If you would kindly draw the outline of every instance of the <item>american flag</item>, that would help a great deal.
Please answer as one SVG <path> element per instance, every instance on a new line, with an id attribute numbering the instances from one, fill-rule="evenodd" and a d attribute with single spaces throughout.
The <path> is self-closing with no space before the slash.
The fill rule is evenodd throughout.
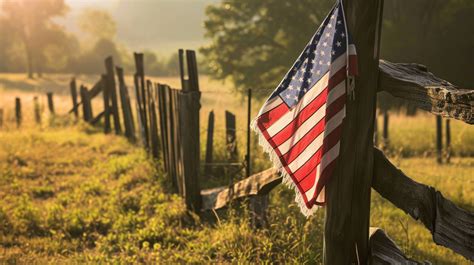
<path id="1" fill-rule="evenodd" d="M 342 1 L 338 1 L 282 81 L 263 106 L 253 124 L 253 128 L 259 135 L 260 143 L 271 158 L 274 165 L 283 176 L 284 182 L 296 190 L 296 199 L 303 213 L 307 216 L 312 214 L 320 206 L 325 205 L 325 195 L 324 188 L 336 166 L 336 161 L 339 154 L 342 125 L 345 114 L 346 95 L 352 93 L 353 78 L 357 73 L 357 59 L 355 47 L 352 43 L 346 25 Z"/>

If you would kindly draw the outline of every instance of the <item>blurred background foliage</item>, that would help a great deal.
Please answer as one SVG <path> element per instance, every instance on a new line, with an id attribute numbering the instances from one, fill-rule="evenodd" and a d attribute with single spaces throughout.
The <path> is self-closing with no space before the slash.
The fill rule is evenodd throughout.
<path id="1" fill-rule="evenodd" d="M 225 0 L 206 9 L 207 18 L 205 22 L 206 36 L 212 42 L 201 50 L 206 56 L 211 75 L 219 79 L 230 79 L 238 89 L 243 91 L 250 87 L 256 89 L 276 87 L 290 66 L 304 47 L 322 21 L 334 2 L 333 0 L 304 0 L 300 1 L 278 0 L 255 1 L 251 0 Z M 472 75 L 472 60 L 474 56 L 474 36 L 472 32 L 474 25 L 474 1 L 470 0 L 385 0 L 382 40 L 381 58 L 396 62 L 413 62 L 426 64 L 432 72 L 461 86 L 468 86 L 474 84 L 474 75 Z"/>

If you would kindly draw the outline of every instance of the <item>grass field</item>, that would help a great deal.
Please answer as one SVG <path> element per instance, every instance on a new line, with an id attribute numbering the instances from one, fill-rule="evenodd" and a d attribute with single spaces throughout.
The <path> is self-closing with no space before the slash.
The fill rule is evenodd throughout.
<path id="1" fill-rule="evenodd" d="M 4 126 L 0 131 L 0 263 L 14 264 L 77 263 L 202 262 L 242 262 L 321 263 L 322 248 L 323 210 L 306 221 L 293 201 L 294 192 L 280 186 L 270 194 L 269 229 L 253 231 L 248 224 L 249 214 L 244 204 L 235 204 L 228 209 L 216 213 L 219 218 L 199 217 L 185 211 L 183 200 L 169 191 L 160 161 L 151 161 L 140 147 L 131 144 L 121 137 L 101 134 L 101 129 L 75 122 L 65 114 L 71 107 L 68 84 L 70 76 L 60 75 L 29 81 L 24 76 L 0 74 L 0 106 L 6 113 Z M 474 211 L 474 127 L 456 121 L 452 122 L 452 143 L 455 156 L 450 164 L 437 165 L 434 158 L 434 117 L 428 114 L 421 114 L 414 117 L 392 114 L 390 118 L 390 159 L 413 179 L 437 188 L 448 198 L 466 209 Z M 435 264 L 470 264 L 464 259 L 450 250 L 434 245 L 428 230 L 373 192 L 372 196 L 371 225 L 383 228 L 408 255 L 418 260 L 428 260 Z M 216 126 L 214 151 L 216 160 L 227 160 L 224 144 L 224 110 L 236 113 L 239 155 L 243 160 L 246 131 L 246 100 L 244 96 L 233 94 L 228 85 L 202 77 L 201 142 L 204 151 L 207 116 L 212 109 L 216 114 Z M 45 91 L 54 90 L 57 116 L 53 118 L 44 110 L 42 126 L 33 123 L 32 96 L 39 95 L 45 106 Z M 22 97 L 25 122 L 20 130 L 15 128 L 13 113 L 13 103 L 16 96 Z M 202 187 L 209 187 L 229 183 L 229 175 L 218 171 L 213 177 L 202 179 Z M 257 147 L 252 152 L 254 172 L 267 168 L 270 164 Z M 179 87 L 178 78 L 156 78 L 153 80 Z M 95 76 L 77 77 L 80 82 L 92 84 Z M 261 103 L 254 102 L 253 117 Z M 98 109 L 102 106 L 99 100 L 93 107 Z"/>

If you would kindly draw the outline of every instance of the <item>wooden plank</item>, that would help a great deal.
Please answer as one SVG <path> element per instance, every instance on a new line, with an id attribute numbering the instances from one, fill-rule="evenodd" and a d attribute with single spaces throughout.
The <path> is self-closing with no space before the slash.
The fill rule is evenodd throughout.
<path id="1" fill-rule="evenodd" d="M 52 92 L 48 92 L 47 95 L 48 108 L 50 113 L 50 114 L 54 115 L 55 113 L 54 105 L 53 94 Z"/>
<path id="2" fill-rule="evenodd" d="M 253 175 L 232 185 L 209 189 L 202 190 L 200 193 L 202 197 L 202 211 L 207 210 L 224 208 L 229 202 L 235 199 L 258 195 L 265 195 L 275 187 L 282 182 L 282 178 L 277 173 L 275 169 L 271 168 Z"/>
<path id="3" fill-rule="evenodd" d="M 472 261 L 474 260 L 474 213 L 460 208 L 446 198 L 438 191 L 432 187 L 413 181 L 391 163 L 380 150 L 374 148 L 374 176 L 372 186 L 381 196 L 387 199 L 415 219 L 421 221 L 424 225 L 432 234 L 435 243 L 451 249 L 457 253 Z"/>
<path id="4" fill-rule="evenodd" d="M 158 100 L 159 113 L 160 125 L 160 131 L 162 146 L 162 152 L 164 163 L 165 171 L 169 174 L 170 163 L 169 160 L 169 148 L 168 143 L 167 112 L 167 110 L 170 108 L 166 105 L 165 92 L 166 87 L 162 84 L 158 84 L 157 88 Z"/>
<path id="5" fill-rule="evenodd" d="M 21 100 L 19 97 L 18 97 L 16 97 L 15 100 L 15 115 L 17 128 L 19 128 L 21 126 L 22 120 Z"/>
<path id="6" fill-rule="evenodd" d="M 114 122 L 114 130 L 117 135 L 121 133 L 121 126 L 119 109 L 117 97 L 115 77 L 114 69 L 114 65 L 112 56 L 110 56 L 105 59 L 106 75 L 106 88 L 109 92 L 111 103 L 111 110 Z"/>
<path id="7" fill-rule="evenodd" d="M 111 111 L 110 110 L 110 91 L 106 87 L 107 80 L 107 76 L 105 75 L 101 75 L 101 86 L 103 87 L 102 92 L 103 97 L 104 117 L 104 133 L 107 134 L 111 132 L 110 115 Z"/>
<path id="8" fill-rule="evenodd" d="M 79 115 L 78 107 L 77 92 L 76 80 L 73 77 L 70 82 L 70 90 L 72 101 L 72 107 L 73 105 L 72 111 L 77 119 Z"/>
<path id="9" fill-rule="evenodd" d="M 136 68 L 136 72 L 135 76 L 136 80 L 136 85 L 139 91 L 137 100 L 140 100 L 141 112 L 141 121 L 143 129 L 143 134 L 144 138 L 143 141 L 146 149 L 150 148 L 149 147 L 150 140 L 148 122 L 147 100 L 145 85 L 144 61 L 143 53 L 134 53 L 135 64 Z"/>
<path id="10" fill-rule="evenodd" d="M 36 124 L 40 125 L 41 123 L 41 109 L 38 97 L 36 96 L 35 95 L 33 99 L 34 111 L 34 115 Z"/>
<path id="11" fill-rule="evenodd" d="M 185 197 L 185 182 L 183 158 L 183 152 L 188 152 L 187 147 L 183 147 L 182 135 L 181 132 L 185 133 L 189 128 L 188 124 L 182 125 L 180 118 L 181 111 L 180 101 L 181 99 L 179 93 L 180 91 L 176 89 L 170 89 L 171 101 L 172 102 L 171 107 L 171 115 L 174 126 L 172 136 L 174 145 L 172 145 L 174 157 L 174 164 L 173 164 L 178 192 L 181 196 Z M 187 148 L 184 151 L 183 148 Z"/>
<path id="12" fill-rule="evenodd" d="M 204 171 L 204 175 L 208 176 L 212 174 L 212 166 L 210 165 L 213 161 L 213 149 L 214 129 L 214 119 L 215 119 L 213 110 L 209 113 L 208 120 L 207 134 L 206 143 L 205 164 Z"/>
<path id="13" fill-rule="evenodd" d="M 226 110 L 225 113 L 226 136 L 226 146 L 228 154 L 228 157 L 230 161 L 237 161 L 238 159 L 237 143 L 236 138 L 236 118 L 234 114 Z"/>
<path id="14" fill-rule="evenodd" d="M 148 86 L 149 101 L 150 123 L 150 132 L 151 146 L 152 156 L 156 159 L 160 158 L 159 157 L 160 149 L 160 145 L 158 133 L 158 121 L 156 111 L 156 107 L 155 98 L 152 92 L 153 84 L 152 85 L 150 81 L 150 86 Z"/>
<path id="15" fill-rule="evenodd" d="M 116 67 L 116 73 L 118 78 L 119 84 L 119 89 L 122 109 L 123 119 L 124 117 L 125 136 L 132 141 L 135 140 L 135 129 L 133 116 L 128 89 L 125 83 L 123 69 L 120 67 Z"/>
<path id="16" fill-rule="evenodd" d="M 175 146 L 175 131 L 174 133 L 175 128 L 173 116 L 174 110 L 170 86 L 165 86 L 164 94 L 165 98 L 165 106 L 167 106 L 166 112 L 167 130 L 167 139 L 169 150 L 168 148 L 169 154 L 169 177 L 175 192 L 180 192 L 180 187 L 177 182 L 176 162 L 175 161 L 176 157 L 175 152 L 176 151 Z"/>
<path id="17" fill-rule="evenodd" d="M 425 263 L 419 263 L 407 257 L 393 240 L 389 238 L 387 234 L 383 230 L 379 228 L 371 227 L 369 232 L 370 256 L 371 254 L 370 260 L 371 260 L 370 264 L 375 265 L 397 264 L 414 265 L 421 264 Z"/>
<path id="18" fill-rule="evenodd" d="M 368 238 L 369 228 L 371 184 L 373 172 L 373 129 L 375 116 L 378 66 L 378 56 L 377 47 L 380 36 L 377 28 L 381 22 L 383 4 L 382 0 L 343 0 L 348 29 L 357 48 L 359 74 L 355 79 L 355 99 L 346 99 L 346 111 L 338 160 L 338 165 L 325 188 L 327 204 L 326 211 L 323 260 L 325 264 L 367 264 L 368 252 Z"/>
<path id="19" fill-rule="evenodd" d="M 380 69 L 379 82 L 379 87 L 380 91 L 385 91 L 396 97 L 401 98 L 410 102 L 419 108 L 444 117 L 457 119 L 470 124 L 474 124 L 474 89 L 468 89 L 460 88 L 436 76 L 427 70 L 427 66 L 411 63 L 392 63 L 384 60 L 380 60 L 379 69 Z"/>
<path id="20" fill-rule="evenodd" d="M 102 92 L 104 86 L 101 79 L 99 79 L 89 91 L 89 97 L 91 100 L 95 97 L 101 92 Z"/>
<path id="21" fill-rule="evenodd" d="M 382 145 L 384 150 L 387 150 L 389 147 L 390 142 L 389 139 L 389 114 L 387 109 L 384 109 L 383 114 L 383 143 Z"/>
<path id="22" fill-rule="evenodd" d="M 105 115 L 105 111 L 101 111 L 103 112 L 99 113 L 96 117 L 92 118 L 90 122 L 92 125 L 96 125 L 104 116 Z"/>

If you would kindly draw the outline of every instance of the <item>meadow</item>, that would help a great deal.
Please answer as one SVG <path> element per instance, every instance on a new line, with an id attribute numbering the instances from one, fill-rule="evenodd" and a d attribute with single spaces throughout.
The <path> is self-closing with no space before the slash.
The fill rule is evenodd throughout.
<path id="1" fill-rule="evenodd" d="M 92 127 L 63 114 L 71 107 L 68 85 L 70 77 L 59 75 L 46 79 L 30 81 L 15 75 L 0 75 L 0 107 L 5 109 L 5 123 L 0 132 L 0 263 L 55 264 L 95 263 L 99 262 L 122 263 L 154 262 L 167 263 L 185 262 L 204 263 L 211 261 L 222 263 L 251 262 L 263 263 L 274 262 L 321 264 L 324 212 L 320 211 L 313 217 L 305 219 L 293 201 L 294 193 L 284 187 L 279 187 L 270 193 L 270 204 L 268 212 L 269 228 L 255 231 L 249 225 L 250 216 L 244 201 L 210 215 L 200 217 L 187 211 L 181 198 L 171 193 L 162 169 L 162 161 L 154 161 L 136 144 L 129 143 L 124 137 L 103 134 L 101 128 Z M 437 165 L 434 155 L 434 117 L 423 113 L 413 117 L 392 113 L 390 121 L 390 146 L 388 150 L 391 161 L 416 181 L 433 186 L 458 205 L 474 211 L 474 128 L 456 121 L 452 121 L 452 146 L 454 154 L 450 164 Z M 470 264 L 466 260 L 452 251 L 434 244 L 428 230 L 373 191 L 371 209 L 371 225 L 383 228 L 409 256 L 419 261 L 428 260 L 435 264 Z M 245 154 L 246 112 L 246 97 L 231 92 L 228 85 L 202 77 L 201 142 L 204 151 L 207 116 L 212 109 L 216 114 L 216 132 L 214 149 L 216 160 L 226 161 L 227 157 L 224 146 L 224 109 L 237 114 L 239 158 Z M 42 125 L 34 125 L 31 99 L 34 95 L 43 96 L 47 90 L 55 91 L 58 117 L 50 117 L 45 110 Z M 20 95 L 24 101 L 25 122 L 18 130 L 13 121 L 13 99 Z M 230 175 L 218 171 L 212 176 L 203 176 L 201 182 L 205 187 L 228 183 Z M 268 161 L 253 142 L 253 171 L 257 172 L 269 166 Z M 178 87 L 178 78 L 156 78 L 155 80 Z M 94 77 L 81 77 L 80 81 L 93 83 Z M 253 116 L 258 109 L 259 103 L 253 104 Z"/>

